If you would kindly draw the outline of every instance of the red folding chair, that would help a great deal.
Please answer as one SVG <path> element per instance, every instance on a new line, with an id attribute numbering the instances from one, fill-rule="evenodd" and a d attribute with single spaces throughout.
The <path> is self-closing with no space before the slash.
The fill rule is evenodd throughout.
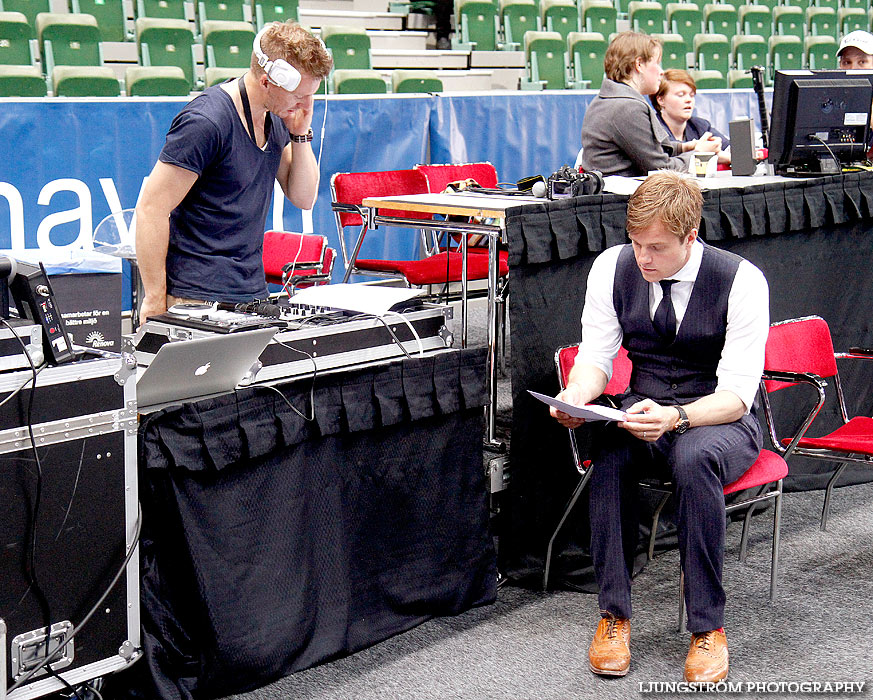
<path id="1" fill-rule="evenodd" d="M 263 260 L 266 282 L 283 286 L 283 293 L 290 295 L 298 288 L 329 283 L 335 257 L 335 251 L 327 245 L 327 238 L 321 235 L 271 230 L 264 233 Z"/>
<path id="2" fill-rule="evenodd" d="M 770 581 L 770 600 L 775 599 L 778 570 L 778 558 L 781 517 L 782 480 L 788 473 L 787 464 L 781 456 L 769 450 L 762 450 L 757 460 L 740 478 L 724 487 L 725 496 L 747 489 L 756 489 L 754 495 L 726 505 L 727 514 L 747 507 L 741 538 L 739 557 L 740 561 L 745 561 L 750 522 L 754 510 L 758 503 L 772 499 L 774 503 L 774 513 Z M 590 460 L 582 460 L 573 430 L 568 430 L 574 464 L 581 477 L 549 541 L 546 554 L 543 587 L 547 589 L 552 550 L 554 541 L 590 478 L 593 465 Z M 613 366 L 613 374 L 605 390 L 606 394 L 621 394 L 627 389 L 632 372 L 632 366 L 625 349 L 621 348 Z M 565 388 L 568 375 L 574 364 L 579 348 L 578 344 L 557 349 L 555 360 L 561 390 Z M 653 547 L 660 512 L 669 496 L 671 484 L 664 482 L 657 484 L 645 479 L 639 486 L 667 494 L 660 502 L 654 514 L 649 544 L 649 559 L 653 557 Z M 684 630 L 684 574 L 680 579 L 680 629 Z"/>
<path id="3" fill-rule="evenodd" d="M 843 359 L 873 360 L 873 355 L 854 353 L 834 353 L 830 330 L 825 320 L 817 316 L 811 316 L 779 322 L 771 325 L 765 352 L 765 373 L 762 381 L 765 415 L 772 444 L 785 458 L 794 455 L 817 460 L 836 462 L 838 466 L 827 484 L 820 524 L 821 530 L 826 530 L 832 491 L 840 475 L 850 463 L 873 465 L 873 418 L 863 416 L 849 417 L 836 360 Z M 800 427 L 788 437 L 779 437 L 768 394 L 800 384 L 813 386 L 817 395 Z M 835 430 L 819 437 L 808 437 L 808 432 L 825 403 L 827 379 L 833 380 L 842 424 Z"/>
<path id="4" fill-rule="evenodd" d="M 462 263 L 461 253 L 454 251 L 445 251 L 422 259 L 412 260 L 377 259 L 360 259 L 353 250 L 349 255 L 345 242 L 344 232 L 347 227 L 361 227 L 361 236 L 366 234 L 367 228 L 360 211 L 334 211 L 344 260 L 348 272 L 381 276 L 401 277 L 410 285 L 418 286 L 437 285 L 461 281 Z M 336 173 L 331 179 L 332 203 L 359 208 L 366 197 L 428 193 L 426 176 L 421 172 L 415 169 L 380 172 L 350 173 Z M 467 269 L 467 280 L 487 280 L 488 262 L 486 256 L 468 256 Z M 430 214 L 418 212 L 382 210 L 380 214 L 402 218 L 426 220 L 432 218 Z M 505 277 L 509 266 L 501 262 L 498 273 L 499 277 Z"/>

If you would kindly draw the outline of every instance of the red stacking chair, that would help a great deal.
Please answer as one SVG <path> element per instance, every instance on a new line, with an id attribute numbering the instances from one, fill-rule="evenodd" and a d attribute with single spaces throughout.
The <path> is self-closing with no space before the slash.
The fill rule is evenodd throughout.
<path id="1" fill-rule="evenodd" d="M 751 517 L 756 506 L 760 502 L 770 499 L 774 500 L 774 516 L 771 560 L 770 599 L 775 599 L 778 570 L 778 559 L 781 513 L 782 480 L 788 473 L 787 464 L 781 456 L 769 450 L 762 450 L 757 460 L 740 478 L 724 487 L 725 496 L 747 489 L 757 489 L 752 496 L 726 505 L 726 514 L 748 507 L 744 521 L 739 554 L 740 561 L 744 561 Z M 552 549 L 554 541 L 590 477 L 592 468 L 597 468 L 590 461 L 581 459 L 573 430 L 569 430 L 571 450 L 575 466 L 581 477 L 549 542 L 546 554 L 543 586 L 547 589 Z M 621 348 L 613 366 L 613 374 L 605 390 L 607 394 L 622 394 L 629 384 L 632 371 L 632 366 L 625 349 Z M 561 390 L 565 388 L 568 375 L 573 366 L 579 348 L 578 344 L 560 348 L 554 356 Z M 659 514 L 666 501 L 664 497 L 656 509 L 652 525 L 649 546 L 649 559 L 653 554 L 653 547 Z M 669 495 L 670 484 L 666 482 L 655 484 L 646 479 L 640 485 Z M 680 628 L 684 630 L 684 575 L 680 579 Z M 760 487 L 767 488 L 760 492 Z"/>
<path id="2" fill-rule="evenodd" d="M 498 177 L 495 167 L 489 162 L 476 162 L 460 164 L 424 164 L 416 165 L 415 169 L 425 174 L 429 192 L 434 193 L 444 192 L 450 183 L 472 179 L 483 188 L 498 188 Z M 487 241 L 481 240 L 481 236 L 474 234 L 468 234 L 468 251 L 472 253 L 487 253 Z M 500 249 L 499 254 L 502 264 L 508 260 L 508 252 Z"/>
<path id="3" fill-rule="evenodd" d="M 359 212 L 336 211 L 336 220 L 345 264 L 353 273 L 401 277 L 410 285 L 419 286 L 444 284 L 461 281 L 462 255 L 456 251 L 444 251 L 422 259 L 411 260 L 361 259 L 348 254 L 343 233 L 346 227 L 366 227 Z M 359 207 L 366 197 L 412 194 L 423 194 L 428 192 L 427 181 L 423 173 L 415 169 L 379 172 L 349 173 L 335 173 L 331 180 L 332 202 Z M 467 271 L 468 280 L 487 280 L 488 262 L 486 256 L 468 256 Z M 381 210 L 380 214 L 404 218 L 427 220 L 431 218 L 430 214 L 418 212 Z M 498 273 L 499 277 L 505 277 L 509 267 L 501 261 Z"/>
<path id="4" fill-rule="evenodd" d="M 297 288 L 329 283 L 335 257 L 335 251 L 327 245 L 327 238 L 321 235 L 269 230 L 264 234 L 263 253 L 263 260 L 266 282 L 281 285 L 284 292 L 290 295 Z"/>
<path id="5" fill-rule="evenodd" d="M 834 462 L 839 465 L 827 484 L 820 525 L 826 531 L 831 493 L 839 477 L 849 463 L 873 464 L 873 418 L 862 416 L 849 418 L 836 361 L 843 358 L 873 360 L 872 355 L 852 353 L 835 353 L 828 325 L 825 320 L 816 315 L 771 324 L 765 353 L 764 394 L 765 415 L 773 446 L 786 458 L 791 455 Z M 799 428 L 790 436 L 780 438 L 777 433 L 768 394 L 798 384 L 808 384 L 815 388 L 817 397 Z M 819 437 L 808 437 L 807 433 L 825 403 L 827 379 L 833 380 L 842 423 L 836 430 Z"/>

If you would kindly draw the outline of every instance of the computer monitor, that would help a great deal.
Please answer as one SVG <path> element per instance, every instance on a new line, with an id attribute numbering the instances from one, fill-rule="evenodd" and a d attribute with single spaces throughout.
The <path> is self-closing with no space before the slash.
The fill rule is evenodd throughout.
<path id="1" fill-rule="evenodd" d="M 776 174 L 802 176 L 839 173 L 843 165 L 861 161 L 866 158 L 867 142 L 873 93 L 873 73 L 864 74 L 854 71 L 821 71 L 796 70 L 776 72 L 772 104 L 768 162 L 773 164 Z"/>

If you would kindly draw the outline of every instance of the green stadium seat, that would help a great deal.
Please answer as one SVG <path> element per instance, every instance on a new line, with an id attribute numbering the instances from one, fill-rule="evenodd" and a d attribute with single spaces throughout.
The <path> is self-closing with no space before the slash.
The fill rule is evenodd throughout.
<path id="1" fill-rule="evenodd" d="M 616 22 L 617 12 L 610 0 L 582 0 L 580 11 L 580 22 L 584 32 L 597 32 L 607 37 L 616 32 Z"/>
<path id="2" fill-rule="evenodd" d="M 544 30 L 557 32 L 561 34 L 565 42 L 570 32 L 579 31 L 579 12 L 573 0 L 541 0 L 540 4 L 541 20 L 541 25 Z"/>
<path id="3" fill-rule="evenodd" d="M 182 68 L 191 89 L 197 87 L 195 72 L 195 62 L 193 50 L 194 34 L 187 20 L 140 17 L 135 22 L 140 64 L 146 66 L 161 66 L 174 65 Z"/>
<path id="4" fill-rule="evenodd" d="M 824 36 L 834 38 L 837 36 L 839 26 L 837 12 L 833 8 L 827 7 L 809 7 L 806 12 L 806 17 L 807 35 L 818 36 Z"/>
<path id="5" fill-rule="evenodd" d="M 766 67 L 768 56 L 768 45 L 767 41 L 763 36 L 757 35 L 737 35 L 731 39 L 731 64 L 741 71 L 747 71 L 752 67 L 756 65 Z"/>
<path id="6" fill-rule="evenodd" d="M 857 30 L 868 31 L 869 27 L 869 21 L 866 9 L 845 7 L 838 10 L 838 24 L 840 28 L 840 37 Z"/>
<path id="7" fill-rule="evenodd" d="M 687 69 L 688 65 L 687 58 L 687 53 L 684 39 L 680 34 L 655 34 L 653 36 L 660 40 L 662 45 L 662 57 L 661 64 L 663 69 L 666 70 L 673 68 L 678 69 Z"/>
<path id="8" fill-rule="evenodd" d="M 709 89 L 721 89 L 727 87 L 727 82 L 722 72 L 718 70 L 692 70 L 689 71 L 697 86 L 698 90 Z"/>
<path id="9" fill-rule="evenodd" d="M 25 15 L 28 23 L 35 32 L 36 26 L 36 18 L 39 13 L 46 13 L 51 12 L 51 7 L 50 0 L 0 0 L 0 10 L 7 12 L 19 12 Z"/>
<path id="10" fill-rule="evenodd" d="M 146 17 L 160 19 L 171 19 L 186 20 L 185 5 L 185 0 L 136 0 L 136 17 L 141 18 Z"/>
<path id="11" fill-rule="evenodd" d="M 791 6 L 780 6 L 773 9 L 773 18 L 774 34 L 778 38 L 792 36 L 802 40 L 804 34 L 805 20 L 803 8 Z"/>
<path id="12" fill-rule="evenodd" d="M 251 65 L 252 49 L 255 33 L 251 24 L 247 22 L 236 22 L 211 20 L 203 23 L 202 28 L 202 38 L 204 49 L 205 63 L 207 67 L 247 68 Z"/>
<path id="13" fill-rule="evenodd" d="M 196 5 L 198 25 L 202 28 L 203 22 L 216 20 L 227 21 L 249 21 L 245 12 L 246 0 L 199 0 Z"/>
<path id="14" fill-rule="evenodd" d="M 702 32 L 703 15 L 698 5 L 693 3 L 675 2 L 666 4 L 667 26 L 670 32 L 681 35 L 685 42 L 686 52 L 692 52 L 694 36 Z"/>
<path id="15" fill-rule="evenodd" d="M 812 70 L 823 69 L 833 69 L 837 64 L 837 52 L 839 45 L 835 38 L 828 36 L 807 36 L 804 40 L 804 66 Z"/>
<path id="16" fill-rule="evenodd" d="M 694 41 L 694 66 L 700 71 L 716 70 L 720 72 L 723 80 L 727 74 L 730 66 L 730 44 L 726 36 L 721 34 L 698 34 Z"/>
<path id="17" fill-rule="evenodd" d="M 604 75 L 604 57 L 608 44 L 603 34 L 596 32 L 573 32 L 568 37 L 568 43 L 569 53 L 573 69 L 574 80 L 572 86 L 577 89 L 587 87 L 594 89 L 600 89 Z"/>
<path id="18" fill-rule="evenodd" d="M 44 97 L 47 93 L 46 82 L 39 67 L 32 65 L 0 65 L 0 97 Z"/>
<path id="19" fill-rule="evenodd" d="M 772 12 L 775 8 L 781 4 L 780 0 L 754 0 L 751 4 L 759 6 L 766 6 Z"/>
<path id="20" fill-rule="evenodd" d="M 95 66 L 61 65 L 54 68 L 51 75 L 54 95 L 68 97 L 113 97 L 120 96 L 120 86 L 114 72 L 111 68 L 103 66 Z"/>
<path id="21" fill-rule="evenodd" d="M 504 40 L 504 48 L 511 50 L 519 50 L 522 44 L 524 35 L 528 31 L 538 31 L 538 12 L 536 4 L 531 0 L 500 0 L 500 14 Z"/>
<path id="22" fill-rule="evenodd" d="M 801 69 L 803 62 L 803 42 L 800 38 L 793 36 L 771 36 L 768 43 L 769 64 L 771 76 L 776 70 Z"/>
<path id="23" fill-rule="evenodd" d="M 732 5 L 724 3 L 712 3 L 704 5 L 703 11 L 705 31 L 710 34 L 721 34 L 729 38 L 733 37 L 737 33 L 738 17 L 737 9 Z"/>
<path id="24" fill-rule="evenodd" d="M 127 15 L 122 0 L 70 0 L 70 12 L 80 14 L 90 14 L 96 19 L 104 41 L 120 42 L 132 39 L 133 35 L 127 30 Z"/>
<path id="25" fill-rule="evenodd" d="M 100 45 L 102 36 L 95 17 L 88 15 L 65 13 L 40 13 L 37 17 L 37 35 L 43 61 L 43 68 L 47 76 L 51 75 L 52 69 L 56 66 L 102 66 L 102 53 Z"/>
<path id="26" fill-rule="evenodd" d="M 436 72 L 425 70 L 410 70 L 396 69 L 392 75 L 392 92 L 397 93 L 438 93 L 443 91 L 443 84 Z"/>
<path id="27" fill-rule="evenodd" d="M 25 15 L 19 12 L 0 12 L 0 65 L 35 65 L 35 58 L 31 41 L 34 36 L 33 28 L 29 24 Z"/>
<path id="28" fill-rule="evenodd" d="M 814 5 L 820 7 L 825 7 L 833 9 L 836 12 L 841 6 L 841 0 L 815 0 Z"/>
<path id="29" fill-rule="evenodd" d="M 329 25 L 322 27 L 321 39 L 332 54 L 334 62 L 334 69 L 351 70 L 373 68 L 370 53 L 371 43 L 365 29 L 353 26 Z"/>
<path id="30" fill-rule="evenodd" d="M 549 32 L 531 31 L 524 34 L 524 46 L 527 68 L 527 75 L 522 80 L 521 85 L 522 89 L 564 89 L 568 86 L 566 57 L 567 45 L 561 35 L 556 32 Z"/>
<path id="31" fill-rule="evenodd" d="M 753 88 L 753 80 L 751 75 L 748 71 L 736 69 L 733 69 L 729 71 L 728 81 L 729 87 L 733 89 L 746 88 Z"/>
<path id="32" fill-rule="evenodd" d="M 762 36 L 766 41 L 772 34 L 772 13 L 770 9 L 764 6 L 751 5 L 747 5 L 739 9 L 738 21 L 741 34 Z"/>
<path id="33" fill-rule="evenodd" d="M 746 0 L 722 0 L 722 3 L 731 5 L 736 11 L 747 4 Z"/>
<path id="34" fill-rule="evenodd" d="M 204 83 L 206 88 L 226 81 L 231 79 L 235 79 L 243 75 L 246 71 L 239 68 L 211 68 L 207 67 L 204 72 Z"/>
<path id="35" fill-rule="evenodd" d="M 869 8 L 870 2 L 869 0 L 843 0 L 843 7 L 846 8 L 862 9 L 866 12 Z"/>
<path id="36" fill-rule="evenodd" d="M 275 21 L 283 22 L 289 19 L 298 20 L 299 5 L 298 0 L 255 0 L 254 5 L 254 18 L 257 30 L 259 31 L 263 28 L 265 24 Z"/>
<path id="37" fill-rule="evenodd" d="M 381 94 L 387 93 L 387 86 L 385 81 L 377 71 L 369 69 L 340 69 L 333 72 L 334 94 Z"/>
<path id="38" fill-rule="evenodd" d="M 497 4 L 485 0 L 458 0 L 457 11 L 457 24 L 460 28 L 460 38 L 457 31 L 452 41 L 453 48 L 471 50 L 495 51 L 498 47 L 498 34 L 499 20 Z"/>
<path id="39" fill-rule="evenodd" d="M 125 91 L 128 96 L 141 96 L 145 97 L 164 96 L 185 96 L 189 94 L 189 85 L 183 70 L 177 66 L 131 66 L 125 70 Z"/>
<path id="40" fill-rule="evenodd" d="M 645 0 L 632 0 L 628 5 L 628 15 L 630 26 L 632 30 L 648 34 L 664 33 L 665 18 L 664 9 L 660 2 Z"/>

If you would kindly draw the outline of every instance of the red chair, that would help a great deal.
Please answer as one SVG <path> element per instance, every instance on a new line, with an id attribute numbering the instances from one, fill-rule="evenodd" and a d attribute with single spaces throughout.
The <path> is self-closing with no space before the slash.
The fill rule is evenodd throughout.
<path id="1" fill-rule="evenodd" d="M 359 211 L 334 211 L 345 264 L 352 273 L 400 277 L 413 286 L 437 285 L 461 281 L 462 257 L 458 251 L 446 251 L 418 260 L 357 259 L 354 250 L 350 256 L 345 245 L 344 231 L 348 226 L 361 227 L 362 234 L 366 234 L 366 225 Z M 348 173 L 336 173 L 331 179 L 332 203 L 360 207 L 366 197 L 428 193 L 427 179 L 420 170 L 399 170 L 382 172 Z M 468 256 L 467 267 L 468 280 L 487 280 L 488 262 L 486 256 Z M 412 219 L 427 220 L 431 218 L 430 214 L 418 212 L 381 210 L 379 214 Z M 508 265 L 501 261 L 498 277 L 505 277 L 508 272 Z"/>
<path id="2" fill-rule="evenodd" d="M 828 325 L 825 320 L 816 315 L 771 324 L 765 354 L 765 371 L 763 380 L 765 416 L 773 445 L 785 458 L 794 455 L 812 459 L 837 462 L 838 466 L 827 484 L 820 525 L 822 530 L 826 530 L 832 491 L 839 477 L 849 463 L 873 464 L 873 418 L 862 416 L 849 418 L 837 365 L 836 359 L 850 359 L 873 360 L 873 356 L 853 353 L 835 353 Z M 791 436 L 780 438 L 777 433 L 769 394 L 799 384 L 811 385 L 816 391 L 817 397 L 799 428 Z M 836 430 L 819 437 L 808 437 L 807 433 L 824 405 L 826 398 L 827 379 L 832 379 L 836 392 L 842 423 Z"/>
<path id="3" fill-rule="evenodd" d="M 745 508 L 749 509 L 744 519 L 739 556 L 740 561 L 744 561 L 751 517 L 757 504 L 770 499 L 774 500 L 774 516 L 771 561 L 770 600 L 775 599 L 778 570 L 778 558 L 781 517 L 782 480 L 788 473 L 787 464 L 781 456 L 769 450 L 762 450 L 757 460 L 740 478 L 724 487 L 725 496 L 747 489 L 758 489 L 753 496 L 726 505 L 726 514 Z M 549 542 L 546 554 L 543 586 L 547 589 L 552 550 L 554 541 L 591 476 L 592 462 L 581 459 L 573 430 L 569 430 L 571 450 L 575 466 L 581 477 Z M 633 367 L 625 351 L 622 347 L 613 365 L 613 374 L 605 390 L 606 394 L 622 394 L 629 384 Z M 554 355 L 560 387 L 564 390 L 568 375 L 574 364 L 579 348 L 578 344 L 560 348 Z M 653 557 L 653 546 L 660 512 L 669 496 L 671 484 L 664 482 L 655 485 L 646 479 L 639 486 L 667 494 L 655 511 L 649 543 L 649 559 Z M 684 574 L 680 579 L 680 629 L 684 629 Z M 768 487 L 761 493 L 760 487 Z"/>
<path id="4" fill-rule="evenodd" d="M 336 254 L 334 249 L 328 247 L 326 237 L 320 235 L 270 230 L 264 233 L 263 260 L 266 282 L 283 286 L 283 292 L 290 295 L 297 288 L 329 283 Z"/>

